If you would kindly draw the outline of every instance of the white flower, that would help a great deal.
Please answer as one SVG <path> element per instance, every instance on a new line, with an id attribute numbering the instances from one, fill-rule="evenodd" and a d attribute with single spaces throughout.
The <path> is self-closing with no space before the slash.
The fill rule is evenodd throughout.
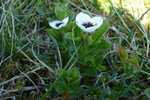
<path id="1" fill-rule="evenodd" d="M 66 26 L 69 20 L 69 17 L 66 18 L 61 21 L 58 20 L 58 21 L 49 22 L 49 24 L 52 28 L 57 29 L 61 29 L 61 28 Z"/>
<path id="2" fill-rule="evenodd" d="M 103 19 L 100 17 L 96 16 L 92 18 L 88 15 L 81 12 L 76 16 L 76 23 L 83 31 L 88 32 L 92 32 L 99 28 L 103 22 Z"/>

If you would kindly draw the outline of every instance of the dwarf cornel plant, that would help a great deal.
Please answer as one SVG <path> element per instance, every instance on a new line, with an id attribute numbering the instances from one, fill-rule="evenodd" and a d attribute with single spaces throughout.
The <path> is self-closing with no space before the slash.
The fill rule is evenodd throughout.
<path id="1" fill-rule="evenodd" d="M 62 67 L 60 67 L 60 69 L 56 69 L 56 71 L 59 77 L 55 80 L 55 84 L 51 85 L 50 90 L 43 96 L 41 100 L 42 100 L 46 97 L 54 86 L 58 93 L 63 94 L 64 98 L 71 99 L 69 98 L 74 99 L 84 94 L 84 89 L 80 87 L 80 83 L 82 76 L 80 75 L 84 73 L 88 76 L 93 76 L 97 74 L 97 72 L 104 71 L 107 69 L 103 66 L 102 67 L 103 57 L 103 52 L 108 49 L 112 48 L 112 44 L 107 41 L 108 40 L 102 39 L 103 34 L 104 34 L 108 31 L 109 27 L 109 23 L 107 22 L 102 23 L 104 22 L 103 21 L 102 17 L 96 16 L 92 18 L 88 15 L 84 13 L 80 12 L 74 19 L 77 19 L 74 21 L 75 20 L 71 20 L 67 21 L 74 16 L 67 16 L 69 15 L 67 11 L 63 6 L 57 5 L 55 8 L 55 15 L 57 19 L 55 21 L 49 22 L 49 23 L 52 28 L 46 29 L 46 31 L 50 34 L 51 38 L 55 38 L 52 40 L 56 40 L 57 43 L 61 54 L 62 63 Z M 68 62 L 71 56 L 74 61 L 76 58 L 74 65 L 69 64 L 68 68 L 64 67 Z M 76 56 L 72 56 L 75 51 Z M 77 47 L 79 47 L 78 51 Z"/>

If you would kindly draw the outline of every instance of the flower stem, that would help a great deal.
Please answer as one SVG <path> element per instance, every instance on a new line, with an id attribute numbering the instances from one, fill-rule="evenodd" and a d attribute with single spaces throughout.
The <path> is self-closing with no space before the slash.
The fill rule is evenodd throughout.
<path id="1" fill-rule="evenodd" d="M 85 62 L 85 56 L 86 44 L 86 38 L 88 35 L 88 34 L 87 32 L 84 36 L 84 40 L 83 41 L 85 42 L 83 42 L 82 55 L 82 61 L 81 72 L 82 72 Z"/>
<path id="2" fill-rule="evenodd" d="M 84 50 L 85 50 L 84 46 L 84 42 L 83 42 L 82 55 L 82 63 L 80 71 L 82 72 L 82 71 L 84 67 L 84 62 L 85 60 L 84 55 L 85 57 Z"/>
<path id="3" fill-rule="evenodd" d="M 65 35 L 62 28 L 61 30 L 60 28 L 59 33 L 62 39 L 62 45 L 65 50 L 67 50 L 67 47 L 66 42 L 64 38 L 64 34 Z"/>
<path id="4" fill-rule="evenodd" d="M 64 42 L 64 38 L 63 33 L 61 28 L 59 31 L 60 36 L 61 34 L 62 42 Z"/>

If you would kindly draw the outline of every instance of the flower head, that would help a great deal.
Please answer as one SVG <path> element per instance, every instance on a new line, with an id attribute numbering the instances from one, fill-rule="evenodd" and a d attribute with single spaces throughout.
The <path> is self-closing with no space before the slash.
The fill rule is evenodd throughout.
<path id="1" fill-rule="evenodd" d="M 69 20 L 69 17 L 66 18 L 61 21 L 58 20 L 58 21 L 49 22 L 49 24 L 52 28 L 57 29 L 61 29 L 61 28 L 66 26 Z"/>
<path id="2" fill-rule="evenodd" d="M 99 28 L 103 22 L 103 19 L 102 18 L 97 16 L 96 18 L 96 16 L 92 18 L 88 15 L 81 12 L 76 16 L 76 23 L 83 31 L 88 32 L 92 32 Z"/>

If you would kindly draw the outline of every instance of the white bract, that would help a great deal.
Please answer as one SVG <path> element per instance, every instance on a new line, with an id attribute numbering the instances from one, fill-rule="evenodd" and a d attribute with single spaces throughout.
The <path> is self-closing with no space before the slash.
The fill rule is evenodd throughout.
<path id="1" fill-rule="evenodd" d="M 76 24 L 85 32 L 93 32 L 100 27 L 103 22 L 103 19 L 100 17 L 96 16 L 92 18 L 88 15 L 81 12 L 76 16 Z"/>
<path id="2" fill-rule="evenodd" d="M 52 28 L 57 29 L 61 29 L 61 28 L 66 26 L 69 20 L 69 17 L 66 18 L 61 21 L 58 20 L 58 21 L 49 22 L 49 24 Z"/>

